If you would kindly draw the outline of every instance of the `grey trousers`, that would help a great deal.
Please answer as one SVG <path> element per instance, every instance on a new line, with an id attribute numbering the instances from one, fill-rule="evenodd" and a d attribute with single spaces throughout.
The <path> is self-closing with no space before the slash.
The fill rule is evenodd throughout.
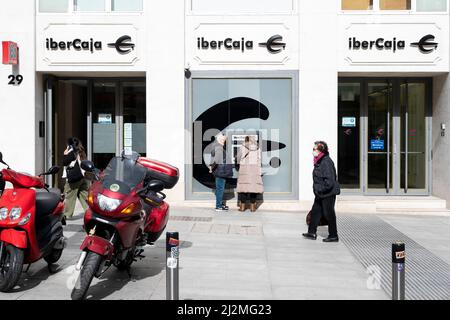
<path id="1" fill-rule="evenodd" d="M 83 179 L 78 182 L 74 183 L 70 183 L 66 182 L 64 189 L 65 199 L 65 203 L 64 214 L 66 218 L 70 218 L 74 215 L 75 206 L 77 198 L 79 199 L 84 211 L 86 211 L 88 207 L 87 200 L 88 194 L 88 190 L 90 186 L 90 181 Z"/>

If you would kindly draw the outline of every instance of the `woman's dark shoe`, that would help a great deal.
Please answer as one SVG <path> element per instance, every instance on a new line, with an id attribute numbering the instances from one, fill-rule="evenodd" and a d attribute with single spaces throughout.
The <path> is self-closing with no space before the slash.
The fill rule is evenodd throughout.
<path id="1" fill-rule="evenodd" d="M 239 210 L 240 212 L 244 212 L 246 209 L 246 204 L 242 202 L 241 202 L 239 208 Z"/>
<path id="2" fill-rule="evenodd" d="M 302 236 L 307 239 L 314 240 L 318 239 L 317 238 L 317 235 L 315 234 L 307 233 L 303 233 Z"/>
<path id="3" fill-rule="evenodd" d="M 251 212 L 256 212 L 256 203 L 251 203 L 250 208 Z"/>
<path id="4" fill-rule="evenodd" d="M 325 243 L 332 242 L 339 242 L 339 238 L 337 237 L 329 237 L 324 239 L 323 238 L 323 242 L 327 242 Z"/>

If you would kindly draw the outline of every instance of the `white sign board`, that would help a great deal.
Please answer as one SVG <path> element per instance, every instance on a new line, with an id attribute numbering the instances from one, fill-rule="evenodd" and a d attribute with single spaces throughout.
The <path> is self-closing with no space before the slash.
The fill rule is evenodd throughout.
<path id="1" fill-rule="evenodd" d="M 194 29 L 189 31 L 186 40 L 187 57 L 190 64 L 205 65 L 276 65 L 285 66 L 290 62 L 296 60 L 297 46 L 298 42 L 295 36 L 295 28 L 283 22 L 269 23 L 249 23 L 247 22 L 211 23 L 204 21 L 193 26 Z"/>
<path id="2" fill-rule="evenodd" d="M 136 27 L 130 24 L 90 24 L 82 23 L 78 24 L 50 23 L 41 31 L 37 33 L 37 57 L 38 65 L 42 64 L 48 66 L 81 66 L 85 65 L 100 66 L 111 66 L 133 65 L 138 61 L 139 44 L 137 43 L 138 37 L 138 33 Z"/>
<path id="3" fill-rule="evenodd" d="M 421 21 L 410 18 L 404 21 L 400 18 L 394 20 L 384 16 L 375 21 L 368 21 L 356 16 L 345 16 L 340 23 L 339 51 L 340 55 L 340 71 L 359 70 L 364 70 L 364 67 L 387 67 L 382 69 L 372 69 L 379 71 L 387 71 L 406 70 L 410 72 L 420 71 L 424 68 L 429 71 L 447 70 L 449 53 L 447 32 L 448 28 L 448 20 L 439 21 L 434 15 L 432 21 L 426 16 L 420 17 Z"/>

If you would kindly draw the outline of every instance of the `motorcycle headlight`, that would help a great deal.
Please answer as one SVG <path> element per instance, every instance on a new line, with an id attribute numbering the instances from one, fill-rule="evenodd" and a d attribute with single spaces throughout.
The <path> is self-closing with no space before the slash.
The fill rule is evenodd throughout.
<path id="1" fill-rule="evenodd" d="M 19 226 L 22 226 L 28 223 L 31 217 L 31 213 L 29 213 L 24 217 L 23 217 L 19 223 Z"/>
<path id="2" fill-rule="evenodd" d="M 97 198 L 99 207 L 103 210 L 106 211 L 111 212 L 117 209 L 121 203 L 122 201 L 117 199 L 113 199 L 105 196 L 101 194 L 98 194 Z"/>
<path id="3" fill-rule="evenodd" d="M 0 220 L 5 220 L 7 218 L 8 214 L 8 209 L 6 208 L 0 208 Z"/>
<path id="4" fill-rule="evenodd" d="M 10 214 L 10 219 L 12 220 L 16 220 L 21 216 L 22 210 L 20 207 L 15 207 L 11 209 Z"/>

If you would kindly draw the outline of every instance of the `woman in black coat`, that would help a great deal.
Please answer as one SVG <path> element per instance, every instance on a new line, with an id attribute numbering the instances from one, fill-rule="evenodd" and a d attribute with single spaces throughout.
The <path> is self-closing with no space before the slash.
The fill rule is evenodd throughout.
<path id="1" fill-rule="evenodd" d="M 338 236 L 335 209 L 336 195 L 340 194 L 340 187 L 337 181 L 336 169 L 334 164 L 329 155 L 328 146 L 324 141 L 319 141 L 315 143 L 313 150 L 314 161 L 313 180 L 313 189 L 315 196 L 314 203 L 311 212 L 311 220 L 309 226 L 308 233 L 304 233 L 303 237 L 313 240 L 317 239 L 316 231 L 322 216 L 326 218 L 328 222 L 328 228 L 329 234 L 328 238 L 322 240 L 325 242 L 338 242 L 339 240 Z"/>

